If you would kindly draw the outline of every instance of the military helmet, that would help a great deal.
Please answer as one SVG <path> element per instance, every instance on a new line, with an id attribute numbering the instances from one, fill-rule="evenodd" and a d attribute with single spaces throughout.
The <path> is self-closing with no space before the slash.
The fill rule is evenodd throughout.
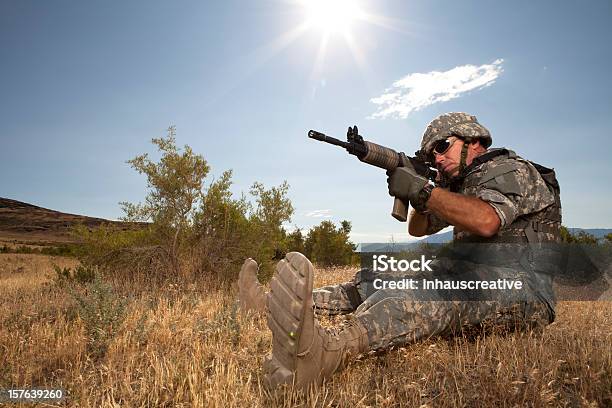
<path id="1" fill-rule="evenodd" d="M 443 114 L 437 117 L 429 123 L 423 135 L 421 146 L 421 152 L 430 157 L 434 146 L 437 141 L 445 139 L 451 136 L 455 136 L 466 139 L 479 138 L 482 145 L 487 149 L 492 143 L 492 139 L 489 131 L 477 121 L 476 116 L 461 112 L 453 112 Z"/>

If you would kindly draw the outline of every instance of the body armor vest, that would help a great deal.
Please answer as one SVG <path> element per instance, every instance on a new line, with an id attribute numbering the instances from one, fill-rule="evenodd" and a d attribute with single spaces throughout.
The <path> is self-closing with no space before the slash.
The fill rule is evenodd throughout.
<path id="1" fill-rule="evenodd" d="M 458 242 L 508 243 L 550 243 L 561 242 L 560 228 L 561 224 L 561 213 L 560 188 L 554 170 L 524 159 L 505 149 L 495 149 L 474 159 L 472 163 L 461 171 L 460 175 L 451 181 L 450 188 L 452 192 L 459 192 L 468 186 L 466 182 L 466 176 L 476 167 L 499 156 L 504 156 L 509 159 L 519 160 L 534 167 L 543 179 L 554 198 L 554 203 L 540 211 L 520 216 L 509 225 L 502 229 L 494 236 L 489 238 L 473 235 L 454 240 Z"/>

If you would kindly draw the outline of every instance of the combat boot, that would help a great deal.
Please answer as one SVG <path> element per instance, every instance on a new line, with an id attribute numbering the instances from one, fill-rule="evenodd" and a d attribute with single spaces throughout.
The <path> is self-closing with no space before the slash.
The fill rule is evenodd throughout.
<path id="1" fill-rule="evenodd" d="M 351 356 L 355 356 L 368 350 L 369 346 L 367 331 L 358 320 L 353 320 L 340 329 L 332 330 L 322 328 L 314 317 L 312 293 L 314 271 L 311 263 L 304 255 L 292 251 L 277 266 L 277 271 L 271 283 L 271 289 L 267 296 L 268 314 L 268 325 L 273 335 L 272 353 L 264 361 L 264 381 L 267 387 L 274 388 L 283 384 L 294 384 L 301 388 L 306 388 L 311 384 L 320 384 L 323 379 L 345 367 Z"/>
<path id="2" fill-rule="evenodd" d="M 266 296 L 264 288 L 258 281 L 257 276 L 258 265 L 253 259 L 248 258 L 244 263 L 240 271 L 238 280 L 239 298 L 239 303 L 242 310 L 246 312 L 249 311 L 253 311 L 259 313 L 265 313 L 266 303 Z"/>

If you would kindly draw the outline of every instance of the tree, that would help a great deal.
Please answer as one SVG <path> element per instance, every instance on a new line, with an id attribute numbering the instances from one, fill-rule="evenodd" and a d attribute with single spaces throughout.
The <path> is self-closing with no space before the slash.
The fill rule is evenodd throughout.
<path id="1" fill-rule="evenodd" d="M 596 245 L 598 242 L 597 238 L 593 235 L 584 231 L 579 231 L 579 232 L 575 237 L 577 243 Z"/>
<path id="2" fill-rule="evenodd" d="M 218 278 L 233 279 L 245 258 L 250 257 L 258 260 L 263 279 L 269 274 L 272 255 L 283 245 L 286 233 L 281 225 L 289 221 L 294 209 L 287 195 L 289 186 L 285 181 L 277 187 L 267 188 L 255 181 L 250 190 L 251 201 L 243 194 L 237 199 L 233 197 L 230 188 L 232 184 L 232 171 L 228 169 L 206 186 L 205 180 L 211 169 L 202 155 L 196 154 L 186 144 L 182 150 L 176 146 L 176 128 L 170 126 L 165 137 L 151 139 L 162 155 L 158 162 L 152 161 L 146 153 L 127 161 L 135 170 L 146 176 L 148 190 L 144 202 L 135 204 L 127 202 L 120 203 L 125 214 L 122 220 L 130 222 L 149 222 L 131 231 L 122 232 L 116 228 L 103 228 L 91 231 L 85 227 L 80 229 L 80 234 L 91 253 L 86 257 L 90 265 L 99 265 L 112 273 L 128 274 L 149 279 L 156 277 L 164 280 L 173 276 L 192 277 L 194 272 L 215 274 Z"/>
<path id="3" fill-rule="evenodd" d="M 574 243 L 595 245 L 598 243 L 598 239 L 593 235 L 582 230 L 576 234 L 572 234 L 565 226 L 561 226 L 561 230 L 560 228 L 562 242 L 569 243 Z"/>
<path id="4" fill-rule="evenodd" d="M 232 171 L 228 170 L 222 173 L 219 179 L 212 181 L 206 192 L 198 210 L 195 214 L 193 239 L 191 245 L 198 269 L 213 272 L 223 271 L 237 264 L 241 257 L 256 256 L 246 253 L 245 245 L 249 240 L 252 233 L 247 215 L 251 207 L 244 194 L 238 199 L 234 199 L 230 190 Z"/>
<path id="5" fill-rule="evenodd" d="M 178 273 L 180 269 L 180 253 L 194 220 L 195 212 L 203 197 L 203 182 L 209 172 L 210 168 L 203 156 L 195 154 L 189 146 L 184 146 L 183 152 L 176 146 L 176 130 L 174 126 L 169 126 L 166 137 L 152 139 L 152 143 L 156 145 L 162 156 L 159 162 L 153 162 L 146 153 L 127 161 L 135 170 L 147 177 L 147 186 L 149 191 L 145 198 L 145 202 L 136 204 L 125 202 L 120 203 L 125 214 L 123 221 L 151 221 L 154 229 L 154 234 L 159 240 L 160 247 L 166 252 L 174 272 Z"/>
<path id="6" fill-rule="evenodd" d="M 272 275 L 271 261 L 280 253 L 283 252 L 283 248 L 286 234 L 282 224 L 289 221 L 294 211 L 293 207 L 287 195 L 289 186 L 285 180 L 280 186 L 267 189 L 261 183 L 255 182 L 251 188 L 250 193 L 255 199 L 255 207 L 251 212 L 249 218 L 251 230 L 250 246 L 249 249 L 252 256 L 257 256 L 260 261 L 260 278 L 265 281 L 269 279 Z"/>
<path id="7" fill-rule="evenodd" d="M 240 199 L 233 199 L 229 189 L 231 185 L 231 171 L 227 171 L 218 179 L 210 184 L 200 208 L 196 213 L 194 251 L 197 255 L 197 262 L 201 269 L 215 273 L 223 273 L 223 278 L 232 279 L 246 258 L 255 258 L 259 264 L 260 279 L 264 281 L 271 276 L 271 263 L 277 251 L 281 251 L 286 233 L 282 227 L 283 223 L 289 221 L 294 209 L 287 196 L 289 185 L 285 182 L 277 187 L 266 189 L 261 183 L 255 182 L 251 188 L 250 193 L 254 202 L 248 201 L 243 194 Z"/>
<path id="8" fill-rule="evenodd" d="M 351 230 L 351 224 L 347 221 L 342 221 L 339 229 L 330 221 L 326 221 L 321 222 L 318 226 L 311 228 L 307 235 L 304 245 L 305 251 L 305 255 L 310 258 L 312 262 L 327 266 L 347 265 L 353 262 L 355 246 L 349 239 L 349 235 Z"/>
<path id="9" fill-rule="evenodd" d="M 295 227 L 293 231 L 287 235 L 286 240 L 286 252 L 294 252 L 292 251 L 303 253 L 305 252 L 305 247 L 304 236 L 299 228 Z"/>
<path id="10" fill-rule="evenodd" d="M 568 228 L 564 226 L 560 226 L 560 233 L 562 242 L 568 243 L 572 243 L 575 242 L 575 238 L 568 229 Z"/>

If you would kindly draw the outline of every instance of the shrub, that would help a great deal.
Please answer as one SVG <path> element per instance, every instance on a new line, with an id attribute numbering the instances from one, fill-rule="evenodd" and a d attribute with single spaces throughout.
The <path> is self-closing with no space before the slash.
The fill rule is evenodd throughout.
<path id="1" fill-rule="evenodd" d="M 47 246 L 40 248 L 40 253 L 44 255 L 54 256 L 73 257 L 77 256 L 79 250 L 77 245 L 71 244 L 62 244 L 58 246 Z"/>
<path id="2" fill-rule="evenodd" d="M 113 224 L 105 224 L 95 228 L 91 229 L 83 225 L 79 225 L 73 228 L 73 233 L 82 243 L 77 253 L 79 260 L 85 265 L 92 267 L 99 267 L 108 278 L 114 275 L 124 281 L 155 281 L 169 277 L 173 274 L 168 272 L 168 263 L 165 253 L 160 247 L 157 239 L 149 225 L 142 225 L 138 228 L 128 230 Z"/>
<path id="3" fill-rule="evenodd" d="M 115 336 L 119 328 L 125 320 L 127 300 L 117 295 L 114 291 L 111 285 L 103 281 L 99 273 L 94 273 L 93 279 L 89 282 L 80 287 L 72 286 L 66 286 L 67 290 L 77 303 L 78 313 L 84 324 L 88 340 L 87 347 L 89 353 L 95 360 L 103 357 L 107 350 L 110 342 Z"/>
<path id="4" fill-rule="evenodd" d="M 277 187 L 266 189 L 261 183 L 254 183 L 250 191 L 255 203 L 247 201 L 244 195 L 239 199 L 233 199 L 229 190 L 231 183 L 231 171 L 225 171 L 220 179 L 212 183 L 208 189 L 194 222 L 195 240 L 193 244 L 200 270 L 211 271 L 223 278 L 233 280 L 245 258 L 250 257 L 257 259 L 260 264 L 260 278 L 265 281 L 272 274 L 271 261 L 277 249 L 281 247 L 286 234 L 281 224 L 289 220 L 293 210 L 290 200 L 286 196 L 289 188 L 286 182 Z"/>
<path id="5" fill-rule="evenodd" d="M 180 271 L 181 252 L 189 235 L 196 209 L 203 196 L 203 182 L 210 169 L 206 161 L 201 155 L 196 155 L 189 146 L 185 146 L 182 152 L 176 145 L 176 128 L 172 126 L 167 129 L 167 137 L 151 139 L 163 156 L 158 163 L 151 161 L 146 153 L 127 161 L 140 174 L 146 175 L 149 190 L 144 203 L 135 204 L 127 202 L 120 203 L 125 214 L 124 221 L 152 221 L 151 227 L 155 236 L 159 239 L 159 244 L 166 254 L 174 273 L 178 275 Z"/>
<path id="6" fill-rule="evenodd" d="M 203 156 L 195 154 L 188 145 L 181 149 L 177 148 L 175 127 L 169 127 L 166 137 L 151 140 L 161 153 L 159 162 L 152 161 L 146 153 L 128 161 L 133 168 L 147 177 L 148 192 L 143 203 L 136 204 L 125 202 L 120 203 L 125 214 L 122 220 L 130 222 L 150 222 L 146 228 L 130 231 L 124 231 L 109 224 L 91 231 L 83 226 L 74 231 L 84 243 L 80 259 L 88 265 L 101 265 L 104 269 L 118 271 L 123 274 L 138 274 L 146 279 L 186 278 L 198 273 L 232 280 L 246 257 L 253 257 L 261 263 L 262 278 L 270 274 L 270 261 L 286 236 L 282 223 L 289 221 L 294 210 L 287 196 L 289 185 L 285 182 L 276 187 L 266 188 L 260 183 L 254 183 L 250 190 L 251 202 L 244 194 L 237 200 L 230 191 L 232 171 L 228 170 L 206 187 L 205 179 L 211 170 Z"/>
<path id="7" fill-rule="evenodd" d="M 14 247 L 10 247 L 6 245 L 0 246 L 0 253 L 32 254 L 40 254 L 52 256 L 56 256 L 71 257 L 77 256 L 78 249 L 76 248 L 79 246 L 72 244 L 61 244 L 58 246 L 52 246 L 34 247 L 26 245 L 22 245 Z"/>
<path id="8" fill-rule="evenodd" d="M 303 234 L 299 228 L 295 227 L 294 231 L 288 234 L 286 238 L 286 242 L 285 246 L 286 252 L 290 252 L 294 251 L 302 253 L 305 253 L 305 240 Z"/>
<path id="9" fill-rule="evenodd" d="M 53 278 L 53 280 L 58 286 L 63 287 L 68 285 L 89 283 L 94 281 L 97 270 L 93 268 L 80 265 L 77 266 L 73 269 L 66 267 L 62 268 L 54 264 L 53 268 L 56 274 Z"/>
<path id="10" fill-rule="evenodd" d="M 358 258 L 354 253 L 355 245 L 349 239 L 349 234 L 351 230 L 351 224 L 347 221 L 342 221 L 340 227 L 337 228 L 332 222 L 327 220 L 322 222 L 318 225 L 310 229 L 304 242 L 304 250 L 305 254 L 312 262 L 317 263 L 323 266 L 335 266 L 352 264 L 357 262 Z"/>
<path id="11" fill-rule="evenodd" d="M 211 338 L 216 340 L 225 340 L 230 339 L 233 346 L 235 347 L 239 344 L 241 336 L 241 326 L 238 317 L 238 304 L 234 302 L 230 304 L 224 303 L 217 311 L 212 319 L 200 319 L 196 325 L 196 329 L 202 336 Z"/>
<path id="12" fill-rule="evenodd" d="M 562 242 L 569 243 L 587 244 L 594 245 L 598 244 L 598 240 L 595 236 L 591 234 L 581 230 L 576 234 L 572 234 L 565 226 L 561 226 L 561 234 Z"/>

